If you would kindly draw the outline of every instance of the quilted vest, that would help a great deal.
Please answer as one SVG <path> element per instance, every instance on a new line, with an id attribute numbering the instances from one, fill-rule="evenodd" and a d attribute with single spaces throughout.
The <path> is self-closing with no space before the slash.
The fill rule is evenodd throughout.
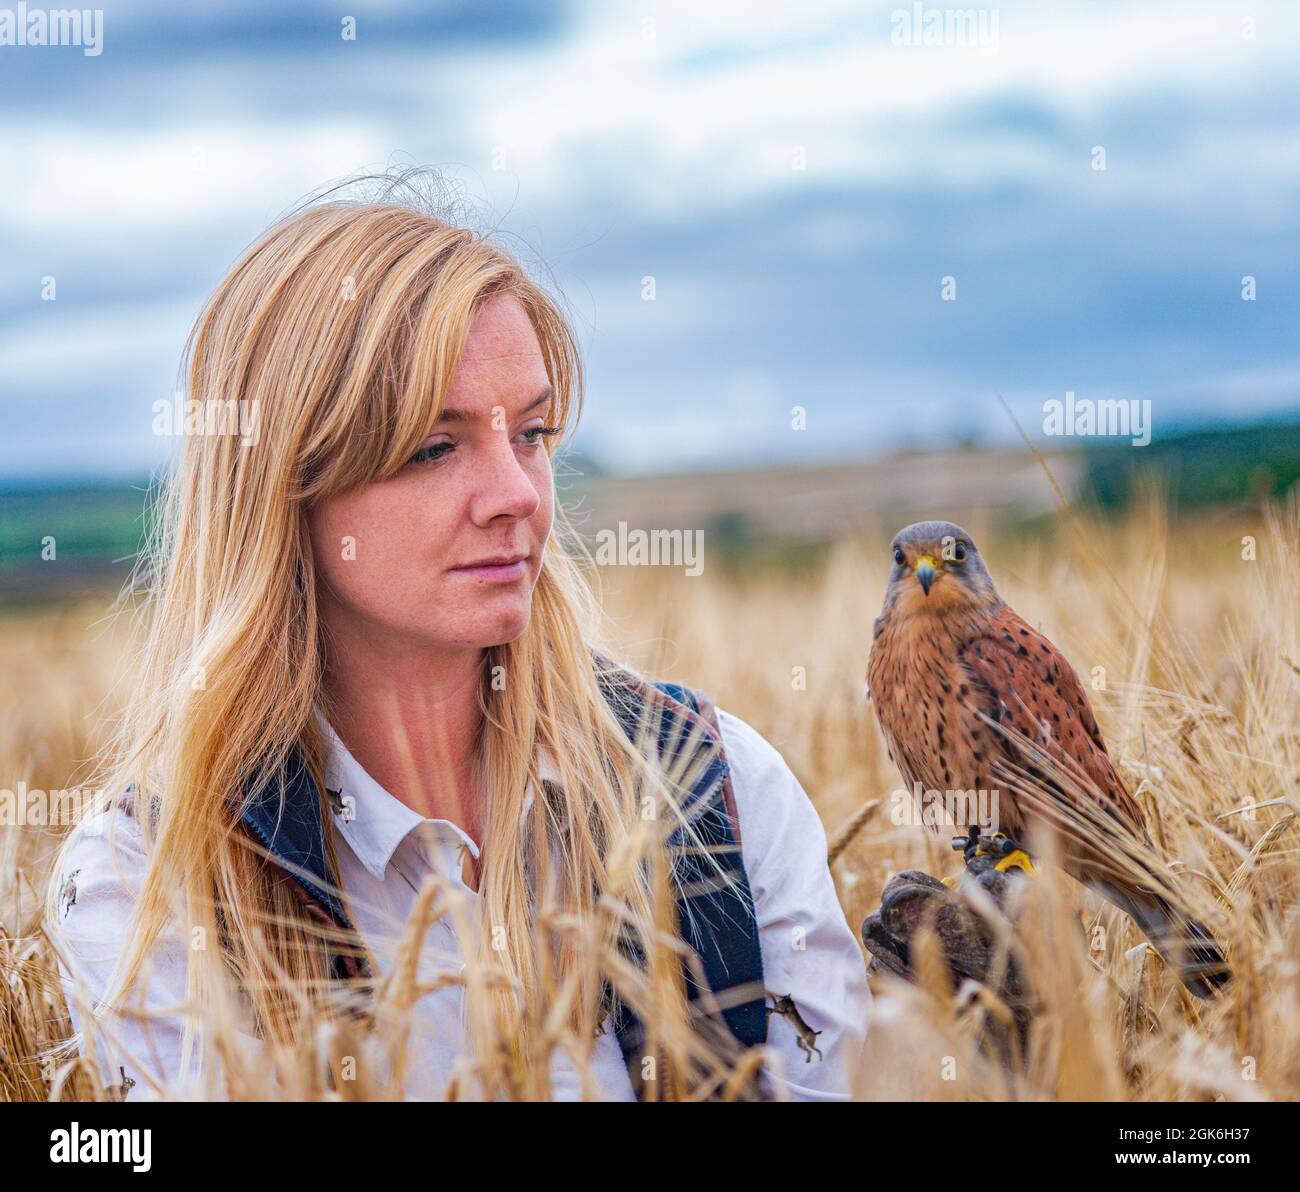
<path id="1" fill-rule="evenodd" d="M 752 894 L 741 855 L 739 821 L 715 710 L 705 695 L 673 683 L 645 683 L 628 672 L 602 669 L 598 673 L 602 693 L 631 741 L 644 731 L 648 704 L 652 704 L 660 758 L 673 774 L 688 772 L 694 777 L 682 802 L 705 849 L 681 847 L 680 828 L 669 839 L 680 934 L 699 962 L 684 966 L 684 985 L 698 1029 L 716 1039 L 722 1033 L 744 1049 L 766 1043 L 767 1013 L 759 938 Z M 320 921 L 353 930 L 341 900 L 330 891 L 340 885 L 328 863 L 325 842 L 325 796 L 296 750 L 285 764 L 279 781 L 265 782 L 247 792 L 242 823 L 289 874 L 307 912 Z M 637 1016 L 606 983 L 606 1004 L 638 1098 L 665 1095 L 662 1084 L 651 1090 L 641 1076 L 659 1070 L 645 1063 L 645 1031 Z M 339 953 L 332 969 L 339 980 L 372 976 L 359 958 Z M 761 1077 L 747 1092 L 760 1098 L 766 1091 Z M 712 854 L 727 876 L 721 881 L 706 854 Z M 623 950 L 636 964 L 644 961 L 632 946 Z M 694 751 L 692 759 L 680 756 L 688 748 Z"/>

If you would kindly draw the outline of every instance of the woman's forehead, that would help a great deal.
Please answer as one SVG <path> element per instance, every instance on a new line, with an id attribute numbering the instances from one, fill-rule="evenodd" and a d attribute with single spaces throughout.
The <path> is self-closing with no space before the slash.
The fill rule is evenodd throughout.
<path id="1" fill-rule="evenodd" d="M 470 399 L 470 404 L 453 404 L 451 398 L 441 411 L 436 424 L 449 423 L 469 423 L 481 420 L 490 420 L 501 410 L 507 418 L 521 417 L 533 412 L 543 413 L 554 399 L 553 389 L 547 384 L 530 397 L 524 395 L 503 397 L 499 391 L 484 393 Z"/>
<path id="2" fill-rule="evenodd" d="M 462 421 L 469 417 L 489 416 L 499 407 L 511 414 L 523 413 L 531 406 L 553 398 L 545 359 L 536 333 L 522 305 L 513 297 L 499 296 L 481 308 L 472 324 L 447 390 L 441 420 Z"/>

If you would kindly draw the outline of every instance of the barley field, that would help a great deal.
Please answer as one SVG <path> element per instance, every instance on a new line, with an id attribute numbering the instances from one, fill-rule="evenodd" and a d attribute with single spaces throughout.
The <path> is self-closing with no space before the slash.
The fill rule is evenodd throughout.
<path id="1" fill-rule="evenodd" d="M 1300 1097 L 1300 570 L 1300 511 L 1292 498 L 1246 511 L 1172 519 L 1154 499 L 1116 520 L 1066 513 L 1016 526 L 985 517 L 970 525 L 1005 600 L 1061 647 L 1087 685 L 1112 755 L 1146 810 L 1162 858 L 1183 873 L 1234 966 L 1235 980 L 1213 1003 L 1190 998 L 1124 915 L 1048 868 L 1036 879 L 1017 946 L 1039 1000 L 1022 1064 L 995 1063 L 979 1044 L 984 1025 L 1004 1010 L 979 989 L 951 989 L 937 968 L 920 962 L 917 984 L 874 978 L 874 1008 L 856 1094 L 865 1100 L 1290 1100 Z M 703 687 L 726 709 L 750 722 L 781 751 L 822 815 L 844 913 L 856 932 L 892 873 L 914 867 L 942 876 L 959 868 L 948 842 L 891 817 L 889 795 L 900 786 L 863 693 L 867 654 L 888 568 L 889 523 L 863 524 L 812 551 L 710 560 L 699 577 L 664 567 L 599 569 L 609 642 L 648 672 Z M 72 787 L 99 746 L 129 673 L 126 620 L 108 615 L 108 595 L 13 611 L 0 622 L 0 787 Z M 7 825 L 0 838 L 0 1100 L 107 1097 L 84 1061 L 55 1050 L 69 1030 L 51 954 L 39 931 L 39 902 L 57 829 Z M 261 1066 L 236 1071 L 226 1096 L 277 1096 L 363 1098 L 393 1096 L 391 1087 L 363 1080 L 331 1088 L 324 1075 L 341 1050 L 400 1047 L 400 1015 L 412 992 L 388 987 L 377 1041 L 350 1037 L 338 1022 L 320 1022 Z M 545 1098 L 545 1080 L 524 1066 L 499 1075 L 500 1096 Z M 541 1044 L 574 1045 L 547 1016 L 543 998 L 535 1007 Z M 933 515 L 964 519 L 959 509 L 933 509 Z M 676 1039 L 665 1007 L 664 1039 Z"/>

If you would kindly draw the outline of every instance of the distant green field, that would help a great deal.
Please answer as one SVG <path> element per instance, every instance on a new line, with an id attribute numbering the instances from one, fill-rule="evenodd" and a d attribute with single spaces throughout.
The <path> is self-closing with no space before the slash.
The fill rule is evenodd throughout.
<path id="1" fill-rule="evenodd" d="M 1300 423 L 1282 423 L 1268 426 L 1190 432 L 1153 441 L 1145 447 L 1118 446 L 1086 449 L 1087 464 L 1080 491 L 1106 508 L 1119 509 L 1130 503 L 1140 477 L 1156 473 L 1178 507 L 1192 508 L 1282 497 L 1300 478 Z"/>
<path id="2" fill-rule="evenodd" d="M 122 581 L 127 577 L 145 533 L 146 483 L 130 483 L 0 489 L 0 592 L 9 599 L 26 599 L 40 593 Z M 48 539 L 52 539 L 53 558 L 45 558 Z"/>

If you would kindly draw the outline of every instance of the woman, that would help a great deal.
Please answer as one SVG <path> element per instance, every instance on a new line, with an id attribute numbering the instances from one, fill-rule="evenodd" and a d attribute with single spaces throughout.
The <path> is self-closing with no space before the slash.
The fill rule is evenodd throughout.
<path id="1" fill-rule="evenodd" d="M 82 1043 L 118 1096 L 264 1096 L 269 1079 L 285 1094 L 511 1097 L 846 1096 L 868 1009 L 863 956 L 837 905 L 818 816 L 780 755 L 747 724 L 668 684 L 652 686 L 596 649 L 592 606 L 552 484 L 552 453 L 577 416 L 582 373 L 574 339 L 557 305 L 489 240 L 401 202 L 333 199 L 284 218 L 247 251 L 209 298 L 188 343 L 189 430 L 161 513 L 142 672 L 104 788 L 104 806 L 66 841 L 46 910 Z M 358 1044 L 344 1056 L 330 1041 L 352 1029 Z"/>

